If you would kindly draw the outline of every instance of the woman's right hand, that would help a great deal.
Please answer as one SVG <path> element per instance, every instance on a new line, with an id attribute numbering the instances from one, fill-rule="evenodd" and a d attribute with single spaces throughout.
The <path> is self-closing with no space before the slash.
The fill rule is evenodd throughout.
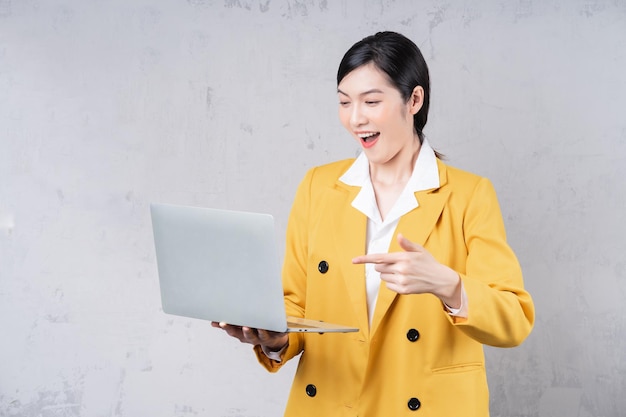
<path id="1" fill-rule="evenodd" d="M 248 343 L 254 345 L 259 345 L 266 350 L 274 352 L 279 351 L 287 345 L 288 341 L 288 334 L 266 330 L 240 326 L 231 325 L 223 322 L 213 322 L 210 324 L 214 327 L 223 329 L 227 334 L 237 339 L 243 343 Z"/>

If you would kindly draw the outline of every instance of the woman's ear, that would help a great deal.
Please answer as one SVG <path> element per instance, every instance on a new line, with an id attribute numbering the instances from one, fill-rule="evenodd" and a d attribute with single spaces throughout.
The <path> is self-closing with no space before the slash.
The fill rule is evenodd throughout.
<path id="1" fill-rule="evenodd" d="M 409 100 L 409 107 L 410 113 L 414 115 L 422 108 L 424 100 L 424 89 L 420 86 L 416 86 L 413 91 Z"/>

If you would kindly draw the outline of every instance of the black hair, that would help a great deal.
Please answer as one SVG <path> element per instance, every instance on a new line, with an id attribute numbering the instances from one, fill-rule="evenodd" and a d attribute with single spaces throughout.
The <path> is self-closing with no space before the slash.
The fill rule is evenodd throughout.
<path id="1" fill-rule="evenodd" d="M 423 129 L 427 122 L 430 97 L 430 83 L 428 67 L 419 48 L 408 38 L 396 32 L 384 31 L 367 37 L 353 45 L 345 54 L 339 66 L 337 76 L 337 86 L 346 75 L 360 67 L 372 63 L 387 76 L 392 85 L 399 91 L 404 100 L 409 101 L 416 86 L 421 86 L 424 91 L 423 104 L 421 108 L 414 116 L 414 129 L 422 143 L 424 138 Z"/>

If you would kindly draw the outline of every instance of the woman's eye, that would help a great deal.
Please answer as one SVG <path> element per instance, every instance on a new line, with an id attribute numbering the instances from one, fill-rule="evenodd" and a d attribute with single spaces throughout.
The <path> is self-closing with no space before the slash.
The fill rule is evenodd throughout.
<path id="1" fill-rule="evenodd" d="M 379 101 L 366 101 L 365 103 L 368 105 L 375 105 L 381 102 Z"/>
<path id="2" fill-rule="evenodd" d="M 346 106 L 350 104 L 350 102 L 346 101 L 340 101 L 339 103 L 340 105 L 345 107 Z"/>

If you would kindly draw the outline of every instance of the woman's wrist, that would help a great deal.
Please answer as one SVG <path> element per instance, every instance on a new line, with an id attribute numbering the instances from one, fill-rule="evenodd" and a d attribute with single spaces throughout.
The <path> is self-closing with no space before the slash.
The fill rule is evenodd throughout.
<path id="1" fill-rule="evenodd" d="M 286 347 L 287 347 L 288 343 L 289 340 L 288 335 L 284 335 L 276 344 L 269 344 L 261 345 L 261 346 L 264 351 L 273 352 L 278 352 L 282 350 Z"/>
<path id="2" fill-rule="evenodd" d="M 461 278 L 455 271 L 450 268 L 446 267 L 446 273 L 442 276 L 445 276 L 445 283 L 443 283 L 437 296 L 446 306 L 453 309 L 457 309 L 461 307 L 462 303 L 462 289 Z"/>

